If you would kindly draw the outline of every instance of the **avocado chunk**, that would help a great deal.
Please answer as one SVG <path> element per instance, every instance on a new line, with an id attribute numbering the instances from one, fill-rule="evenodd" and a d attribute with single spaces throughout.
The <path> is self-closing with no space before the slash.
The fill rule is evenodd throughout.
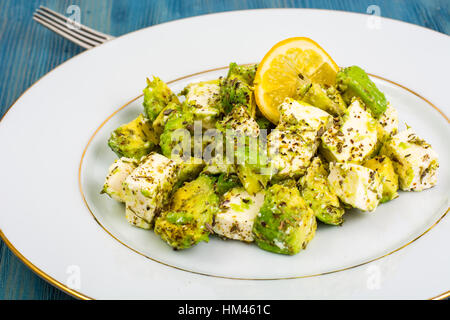
<path id="1" fill-rule="evenodd" d="M 160 145 L 162 153 L 167 157 L 171 158 L 175 156 L 186 157 L 187 153 L 190 157 L 192 149 L 192 143 L 191 138 L 194 128 L 194 117 L 187 106 L 183 105 L 181 112 L 172 112 L 166 122 L 163 131 L 160 137 Z"/>
<path id="2" fill-rule="evenodd" d="M 315 216 L 324 223 L 332 225 L 340 225 L 344 222 L 343 217 L 345 211 L 341 204 L 337 195 L 329 183 L 327 178 L 328 176 L 328 171 L 324 164 L 319 157 L 313 158 L 313 160 L 305 175 L 300 179 L 301 193 L 305 201 L 314 212 Z"/>
<path id="3" fill-rule="evenodd" d="M 182 108 L 179 104 L 172 102 L 170 102 L 167 106 L 162 109 L 162 110 L 153 122 L 152 125 L 154 131 L 157 135 L 159 138 L 162 133 L 163 133 L 165 125 L 169 119 L 174 113 L 181 112 Z"/>
<path id="4" fill-rule="evenodd" d="M 398 180 L 398 175 L 395 173 L 393 164 L 391 160 L 386 156 L 378 156 L 374 158 L 367 161 L 364 166 L 376 171 L 380 177 L 383 187 L 382 197 L 379 203 L 383 203 L 389 201 L 398 197 L 397 191 L 399 187 Z"/>
<path id="5" fill-rule="evenodd" d="M 255 118 L 256 121 L 258 125 L 261 130 L 268 130 L 268 131 L 275 128 L 275 126 L 266 118 L 259 112 L 258 111 L 259 110 L 258 108 Z"/>
<path id="6" fill-rule="evenodd" d="M 220 87 L 221 105 L 224 114 L 227 114 L 232 110 L 235 105 L 244 105 L 252 117 L 255 115 L 256 109 L 256 104 L 254 99 L 252 87 L 254 78 L 256 73 L 257 65 L 246 65 L 240 66 L 235 63 L 230 63 L 227 76 L 221 82 Z"/>
<path id="7" fill-rule="evenodd" d="M 265 188 L 267 184 L 271 177 L 261 170 L 260 166 L 257 165 L 253 166 L 248 165 L 240 165 L 236 167 L 237 174 L 241 182 L 245 189 L 249 194 L 253 195 Z"/>
<path id="8" fill-rule="evenodd" d="M 272 175 L 272 169 L 268 158 L 267 151 L 266 140 L 262 139 L 250 138 L 250 143 L 243 148 L 238 149 L 237 158 L 236 173 L 245 189 L 249 194 L 253 195 L 262 190 L 265 189 Z M 240 162 L 242 158 L 245 161 Z"/>
<path id="9" fill-rule="evenodd" d="M 147 87 L 143 90 L 144 96 L 144 100 L 143 104 L 144 110 L 144 114 L 146 118 L 153 122 L 164 108 L 171 102 L 179 104 L 179 101 L 177 97 L 165 83 L 161 79 L 157 77 L 153 77 L 153 80 L 149 80 L 147 77 Z"/>
<path id="10" fill-rule="evenodd" d="M 149 122 L 141 114 L 135 119 L 127 124 L 121 126 L 111 133 L 108 144 L 113 151 L 120 157 L 133 158 L 139 160 L 144 156 L 148 154 L 156 148 L 159 141 Z"/>
<path id="11" fill-rule="evenodd" d="M 174 186 L 174 189 L 177 189 L 182 186 L 184 182 L 193 180 L 197 178 L 205 166 L 205 163 L 200 159 L 192 157 L 186 161 L 178 157 L 171 158 L 177 163 L 178 172 L 177 177 L 177 181 Z"/>
<path id="12" fill-rule="evenodd" d="M 224 119 L 217 124 L 218 131 L 227 135 L 225 137 L 226 151 L 232 150 L 231 159 L 228 153 L 226 161 L 233 164 L 236 172 L 242 184 L 247 192 L 252 195 L 261 190 L 264 189 L 269 179 L 268 172 L 267 147 L 265 139 L 259 139 L 260 129 L 258 123 L 251 117 L 244 105 L 236 105 Z"/>
<path id="13" fill-rule="evenodd" d="M 329 113 L 334 116 L 340 116 L 344 114 L 347 107 L 342 97 L 339 93 L 334 86 L 327 86 L 313 83 L 303 97 L 302 100 L 303 101 L 323 110 Z"/>
<path id="14" fill-rule="evenodd" d="M 271 177 L 272 171 L 268 158 L 267 153 L 266 141 L 263 139 L 258 139 L 254 137 L 249 137 L 246 145 L 243 147 L 238 146 L 236 153 L 236 173 L 245 189 L 249 194 L 254 195 L 265 188 Z"/>
<path id="15" fill-rule="evenodd" d="M 265 139 L 263 139 L 252 137 L 248 137 L 245 146 L 240 146 L 238 145 L 236 153 L 236 173 L 245 189 L 248 193 L 252 195 L 264 189 L 271 178 L 272 172 L 267 152 L 267 143 Z"/>
<path id="16" fill-rule="evenodd" d="M 374 117 L 378 118 L 386 111 L 387 105 L 387 101 L 385 96 L 376 86 L 363 69 L 357 66 L 351 66 L 340 70 L 337 74 L 336 79 L 337 88 L 342 94 L 344 101 L 349 105 L 354 97 L 359 97 L 371 112 Z"/>
<path id="17" fill-rule="evenodd" d="M 212 229 L 213 217 L 218 212 L 219 198 L 214 191 L 215 179 L 202 174 L 195 180 L 187 183 L 173 194 L 171 202 L 167 211 L 165 211 L 156 219 L 154 232 L 157 234 L 172 247 L 177 250 L 186 249 L 191 247 L 202 241 L 208 242 L 209 238 L 209 234 Z"/>
<path id="18" fill-rule="evenodd" d="M 256 244 L 262 249 L 277 253 L 292 255 L 296 254 L 302 249 L 306 248 L 307 244 L 314 236 L 317 225 L 314 213 L 309 207 L 301 196 L 298 190 L 299 189 L 276 184 L 266 190 L 264 202 L 254 222 L 253 231 Z"/>

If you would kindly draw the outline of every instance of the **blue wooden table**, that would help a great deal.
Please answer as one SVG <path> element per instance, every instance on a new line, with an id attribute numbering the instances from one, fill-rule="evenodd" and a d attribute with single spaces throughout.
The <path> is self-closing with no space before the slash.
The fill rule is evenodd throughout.
<path id="1" fill-rule="evenodd" d="M 222 11 L 262 8 L 318 8 L 349 11 L 365 13 L 370 5 L 376 5 L 380 8 L 382 16 L 417 24 L 450 35 L 450 0 L 316 0 L 162 0 L 1 0 L 0 5 L 0 118 L 13 102 L 31 85 L 41 77 L 61 63 L 82 51 L 82 49 L 32 21 L 32 14 L 39 5 L 44 5 L 63 14 L 71 4 L 80 6 L 81 12 L 81 23 L 103 32 L 117 36 L 152 25 L 187 17 Z M 0 299 L 73 299 L 41 279 L 30 270 L 0 241 Z"/>

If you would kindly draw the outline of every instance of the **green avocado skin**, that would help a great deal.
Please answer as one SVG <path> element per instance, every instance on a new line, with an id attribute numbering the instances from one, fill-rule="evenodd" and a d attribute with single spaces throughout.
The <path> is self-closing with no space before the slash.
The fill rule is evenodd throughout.
<path id="1" fill-rule="evenodd" d="M 375 118 L 377 118 L 385 112 L 387 107 L 387 101 L 384 95 L 370 79 L 366 72 L 361 68 L 357 66 L 350 66 L 339 71 L 336 77 L 336 82 L 338 90 L 340 91 L 344 100 L 349 105 L 354 97 L 359 97 L 370 111 Z"/>
<path id="2" fill-rule="evenodd" d="M 253 230 L 256 244 L 262 249 L 268 251 L 276 253 L 291 255 L 297 254 L 307 243 L 314 235 L 316 227 L 316 222 L 313 212 L 305 203 L 296 187 L 290 187 L 276 184 L 271 187 L 266 191 L 264 203 L 259 212 L 255 220 Z"/>
<path id="3" fill-rule="evenodd" d="M 225 173 L 222 173 L 218 178 L 216 185 L 216 192 L 221 196 L 233 188 L 241 186 L 239 179 L 236 175 L 229 175 Z"/>

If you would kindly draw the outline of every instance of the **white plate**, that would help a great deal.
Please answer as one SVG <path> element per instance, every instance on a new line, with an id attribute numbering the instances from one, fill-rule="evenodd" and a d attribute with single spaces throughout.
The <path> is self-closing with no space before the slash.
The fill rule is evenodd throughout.
<path id="1" fill-rule="evenodd" d="M 0 178 L 1 183 L 0 224 L 2 237 L 27 265 L 54 285 L 79 298 L 235 299 L 364 298 L 432 298 L 448 291 L 450 283 L 450 258 L 446 244 L 450 243 L 450 224 L 447 216 L 450 186 L 448 165 L 450 158 L 447 141 L 449 137 L 447 79 L 450 69 L 447 59 L 450 52 L 450 42 L 447 36 L 417 26 L 386 19 L 373 23 L 373 17 L 349 13 L 320 10 L 289 9 L 241 11 L 196 17 L 159 25 L 132 33 L 75 57 L 40 80 L 15 103 L 0 124 Z M 154 74 L 171 83 L 173 90 L 179 90 L 187 83 L 197 79 L 213 79 L 225 72 L 221 67 L 232 61 L 240 63 L 257 62 L 271 46 L 280 40 L 292 36 L 308 36 L 324 47 L 340 65 L 359 65 L 371 73 L 382 76 L 372 78 L 400 113 L 400 120 L 409 124 L 439 152 L 441 165 L 437 187 L 420 193 L 401 193 L 400 198 L 379 207 L 375 213 L 348 212 L 343 228 L 320 225 L 315 237 L 306 250 L 293 257 L 272 254 L 242 243 L 215 239 L 189 250 L 174 252 L 152 233 L 129 226 L 123 216 L 123 207 L 99 193 L 108 166 L 115 157 L 106 144 L 110 130 L 133 118 L 141 111 L 141 98 L 136 98 L 145 84 L 145 77 Z"/>

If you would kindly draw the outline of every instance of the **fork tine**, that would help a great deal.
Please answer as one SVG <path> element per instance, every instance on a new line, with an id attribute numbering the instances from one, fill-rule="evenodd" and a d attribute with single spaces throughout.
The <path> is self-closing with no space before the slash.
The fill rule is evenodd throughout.
<path id="1" fill-rule="evenodd" d="M 45 27 L 73 42 L 86 49 L 90 49 L 98 45 L 100 43 L 95 43 L 95 44 L 87 40 L 80 37 L 78 37 L 72 33 L 68 32 L 71 29 L 63 27 L 53 22 L 47 18 L 38 14 L 35 13 L 33 16 L 33 20 L 41 24 Z"/>
<path id="2" fill-rule="evenodd" d="M 78 30 L 70 28 L 67 23 L 57 19 L 50 15 L 45 12 L 37 10 L 33 16 L 37 16 L 49 24 L 63 32 L 67 33 L 76 38 L 93 46 L 96 46 L 106 41 L 107 40 L 101 39 L 97 39 L 91 36 L 84 34 Z"/>
<path id="3" fill-rule="evenodd" d="M 84 25 L 80 24 L 78 24 L 80 28 L 76 30 L 83 34 L 87 37 L 93 37 L 95 40 L 103 42 L 115 38 L 111 36 L 92 29 Z M 65 24 L 69 23 L 69 18 L 44 6 L 41 5 L 37 10 L 36 12 L 39 12 L 43 14 L 46 13 L 48 17 L 49 16 L 53 17 L 55 19 L 59 20 Z"/>

